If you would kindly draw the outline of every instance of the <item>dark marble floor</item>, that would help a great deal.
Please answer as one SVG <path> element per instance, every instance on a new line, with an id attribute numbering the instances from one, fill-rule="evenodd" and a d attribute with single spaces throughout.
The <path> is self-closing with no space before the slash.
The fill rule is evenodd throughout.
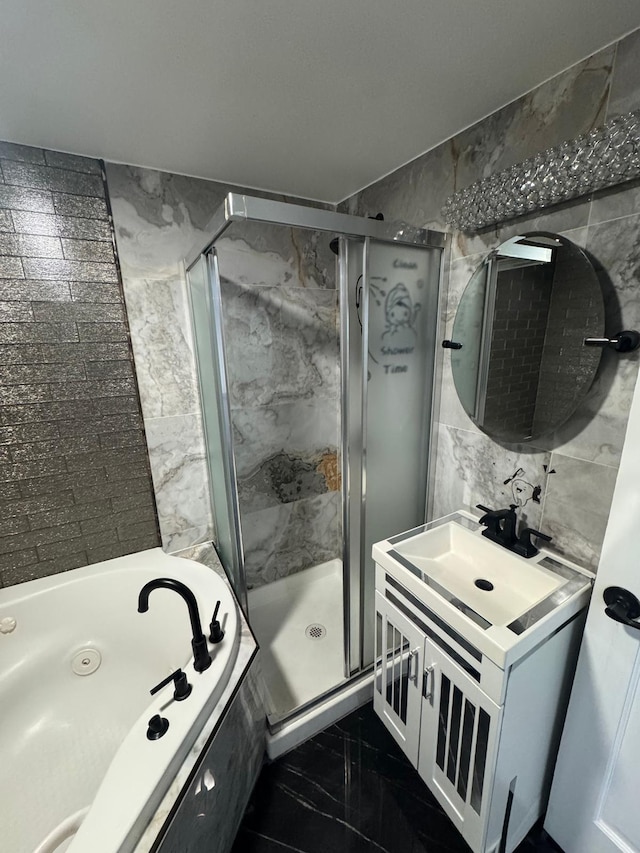
<path id="1" fill-rule="evenodd" d="M 372 853 L 469 853 L 469 849 L 377 717 L 370 705 L 355 712 L 263 769 L 245 814 L 232 853 Z M 558 850 L 539 829 L 524 841 L 516 853 L 554 853 Z"/>

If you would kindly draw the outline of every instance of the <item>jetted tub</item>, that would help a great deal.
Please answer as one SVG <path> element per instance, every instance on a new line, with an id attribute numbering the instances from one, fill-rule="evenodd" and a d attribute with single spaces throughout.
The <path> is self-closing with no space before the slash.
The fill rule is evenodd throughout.
<path id="1" fill-rule="evenodd" d="M 158 548 L 0 590 L 0 849 L 17 853 L 123 853 L 133 850 L 224 689 L 238 652 L 239 626 L 236 604 L 227 585 L 213 570 L 192 561 L 166 555 Z M 202 673 L 194 672 L 191 648 L 191 628 L 186 602 L 171 589 L 152 590 L 147 613 L 137 613 L 138 593 L 145 583 L 159 577 L 171 577 L 187 585 L 196 596 L 205 635 L 217 600 L 221 601 L 219 616 L 226 635 L 218 645 L 207 643 L 214 662 Z M 151 697 L 149 690 L 181 666 L 194 689 L 184 701 L 174 701 L 172 683 Z M 148 720 L 158 713 L 170 721 L 166 734 L 158 740 L 147 739 Z"/>

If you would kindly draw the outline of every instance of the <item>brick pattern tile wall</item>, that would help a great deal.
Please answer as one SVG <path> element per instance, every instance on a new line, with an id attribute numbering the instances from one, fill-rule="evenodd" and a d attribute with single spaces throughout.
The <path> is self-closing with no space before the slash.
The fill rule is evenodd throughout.
<path id="1" fill-rule="evenodd" d="M 600 359 L 600 350 L 588 347 L 566 347 L 566 340 L 578 340 L 593 336 L 593 329 L 602 328 L 602 306 L 600 293 L 585 285 L 584 267 L 575 253 L 558 252 L 555 262 L 555 277 L 562 282 L 562 287 L 552 287 L 549 317 L 541 362 L 539 388 L 533 422 L 534 434 L 541 434 L 548 430 L 548 424 L 561 423 L 575 410 L 575 400 L 580 398 L 590 385 Z"/>
<path id="2" fill-rule="evenodd" d="M 100 161 L 0 142 L 0 585 L 7 586 L 159 545 L 155 506 L 122 291 Z"/>
<path id="3" fill-rule="evenodd" d="M 532 433 L 540 370 L 551 296 L 551 277 L 546 264 L 501 271 L 497 278 L 493 335 L 487 386 L 484 428 L 499 430 L 501 434 L 510 431 L 515 439 Z"/>

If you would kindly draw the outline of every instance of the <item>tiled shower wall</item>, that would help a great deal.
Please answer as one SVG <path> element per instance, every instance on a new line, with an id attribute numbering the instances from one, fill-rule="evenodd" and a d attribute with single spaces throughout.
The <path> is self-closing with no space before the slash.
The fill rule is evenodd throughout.
<path id="1" fill-rule="evenodd" d="M 442 380 L 437 425 L 433 516 L 443 515 L 459 507 L 504 506 L 516 502 L 522 482 L 541 487 L 540 503 L 530 498 L 521 511 L 530 526 L 548 532 L 554 539 L 552 547 L 592 567 L 597 565 L 609 511 L 638 368 L 639 352 L 622 356 L 605 350 L 597 378 L 583 403 L 565 425 L 531 444 L 501 445 L 477 429 L 459 404 L 452 378 L 449 351 L 439 349 Z M 593 55 L 349 199 L 342 208 L 364 216 L 382 210 L 388 219 L 403 219 L 415 225 L 448 230 L 439 212 L 449 194 L 563 141 L 584 133 L 621 113 L 640 108 L 640 30 L 617 43 Z M 586 249 L 601 274 L 605 297 L 608 334 L 640 327 L 640 302 L 637 277 L 640 266 L 640 185 L 637 181 L 469 236 L 453 231 L 446 278 L 447 298 L 442 307 L 442 338 L 450 337 L 459 300 L 475 269 L 488 251 L 515 234 L 539 231 L 559 232 Z"/>
<path id="2" fill-rule="evenodd" d="M 183 261 L 194 245 L 204 243 L 206 224 L 223 200 L 227 187 L 217 183 L 139 168 L 108 163 L 106 169 L 128 317 L 135 360 L 163 547 L 169 553 L 214 538 L 196 371 L 188 307 Z"/>
<path id="3" fill-rule="evenodd" d="M 258 223 L 242 223 L 231 228 L 220 242 L 218 254 L 222 283 L 222 298 L 241 519 L 245 550 L 245 569 L 249 589 L 341 555 L 340 517 L 341 497 L 338 451 L 339 435 L 338 304 L 335 275 L 336 258 L 329 248 L 330 235 Z"/>
<path id="4" fill-rule="evenodd" d="M 99 161 L 40 149 L 0 143 L 0 584 L 6 586 L 159 545 L 145 441 L 103 178 Z"/>
<path id="5" fill-rule="evenodd" d="M 326 242 L 320 246 L 303 245 L 292 231 L 256 226 L 229 232 L 220 260 L 224 286 L 228 360 L 247 566 L 253 586 L 338 554 L 339 488 L 335 467 L 337 436 L 337 390 L 336 295 L 332 278 L 334 259 Z M 108 163 L 107 174 L 157 503 L 163 547 L 171 552 L 212 538 L 214 534 L 208 491 L 204 441 L 183 261 L 193 248 L 205 246 L 207 224 L 229 191 L 244 192 L 243 188 L 157 171 Z"/>

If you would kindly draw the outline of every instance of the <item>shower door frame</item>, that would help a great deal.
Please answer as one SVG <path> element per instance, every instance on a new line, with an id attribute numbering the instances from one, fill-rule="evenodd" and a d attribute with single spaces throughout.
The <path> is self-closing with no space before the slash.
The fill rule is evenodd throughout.
<path id="1" fill-rule="evenodd" d="M 205 228 L 206 239 L 195 246 L 185 260 L 186 273 L 204 256 L 210 275 L 218 272 L 209 262 L 217 241 L 234 222 L 249 221 L 300 229 L 328 232 L 341 237 L 338 290 L 340 302 L 341 425 L 342 517 L 343 525 L 342 534 L 344 645 L 344 671 L 346 680 L 359 676 L 373 668 L 373 664 L 362 666 L 362 603 L 364 598 L 362 552 L 358 567 L 353 566 L 349 546 L 350 539 L 349 502 L 350 498 L 349 479 L 350 468 L 346 450 L 347 444 L 346 403 L 349 393 L 349 374 L 344 354 L 349 331 L 344 305 L 348 296 L 346 244 L 356 242 L 363 247 L 363 314 L 365 328 L 367 323 L 369 290 L 367 262 L 369 240 L 441 251 L 437 293 L 441 294 L 443 271 L 443 256 L 447 238 L 444 233 L 426 229 L 416 229 L 414 239 L 397 238 L 399 224 L 286 202 L 230 192 Z M 366 495 L 366 458 L 360 466 L 360 549 L 364 548 L 364 526 Z M 436 384 L 437 359 L 434 353 L 429 423 L 430 437 L 433 432 L 433 418 Z M 363 372 L 362 405 L 361 416 L 364 448 L 366 425 L 366 368 Z M 431 461 L 430 441 L 425 488 L 425 522 L 428 507 Z M 233 506 L 233 516 L 239 518 L 237 484 L 234 480 L 229 498 Z M 229 468 L 235 471 L 235 460 L 232 435 L 227 431 Z M 362 344 L 363 365 L 367 364 L 368 339 L 363 327 Z M 354 649 L 353 624 L 357 624 L 359 652 Z M 216 336 L 224 352 L 224 340 L 220 322 Z M 243 567 L 243 546 L 240 533 L 239 565 Z M 359 600 L 354 602 L 352 592 L 354 586 L 359 592 Z M 324 698 L 324 694 L 306 705 L 304 710 Z M 211 289 L 219 288 L 219 276 L 216 284 L 210 281 Z M 217 293 L 213 292 L 214 304 L 220 305 Z M 297 708 L 292 710 L 292 717 L 304 709 Z M 228 398 L 218 403 L 228 408 Z M 439 318 L 436 324 L 436 338 L 439 333 Z M 352 578 L 357 567 L 358 577 Z"/>

